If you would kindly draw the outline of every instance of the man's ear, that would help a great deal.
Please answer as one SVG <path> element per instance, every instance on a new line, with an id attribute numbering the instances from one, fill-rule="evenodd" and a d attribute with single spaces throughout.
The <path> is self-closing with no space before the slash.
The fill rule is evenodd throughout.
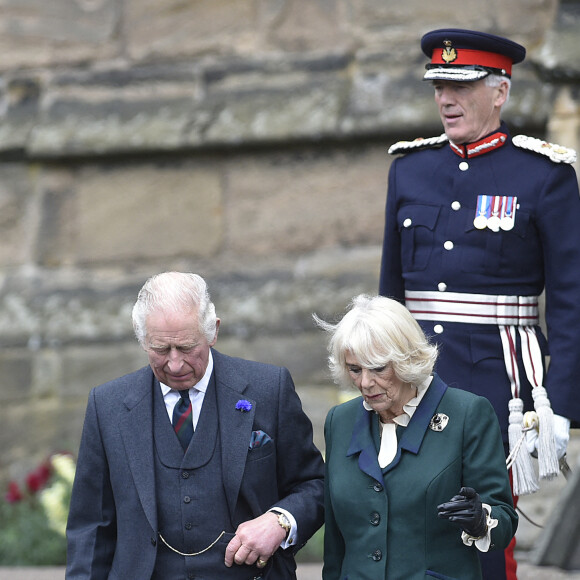
<path id="1" fill-rule="evenodd" d="M 496 88 L 497 94 L 496 92 L 495 107 L 502 107 L 507 100 L 509 92 L 509 83 L 503 79 Z"/>
<path id="2" fill-rule="evenodd" d="M 210 347 L 212 347 L 216 344 L 218 336 L 220 323 L 222 321 L 218 318 L 216 318 L 216 327 L 215 334 L 213 340 L 209 344 Z"/>

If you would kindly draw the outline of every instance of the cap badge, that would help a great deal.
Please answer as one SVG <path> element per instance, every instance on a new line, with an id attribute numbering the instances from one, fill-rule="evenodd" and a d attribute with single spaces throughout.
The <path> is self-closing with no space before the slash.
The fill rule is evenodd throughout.
<path id="1" fill-rule="evenodd" d="M 443 44 L 445 45 L 445 48 L 443 49 L 441 57 L 444 62 L 448 64 L 456 60 L 457 58 L 457 52 L 452 46 L 452 41 L 448 40 L 444 40 Z"/>

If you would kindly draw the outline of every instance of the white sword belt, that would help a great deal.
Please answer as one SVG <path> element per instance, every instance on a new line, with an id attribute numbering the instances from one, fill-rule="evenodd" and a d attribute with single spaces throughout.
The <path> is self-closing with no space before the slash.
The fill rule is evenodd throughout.
<path id="1" fill-rule="evenodd" d="M 415 319 L 422 320 L 497 325 L 501 339 L 506 370 L 510 383 L 513 398 L 520 397 L 520 381 L 516 348 L 516 338 L 518 333 L 522 344 L 521 353 L 527 378 L 533 388 L 541 386 L 543 381 L 543 358 L 534 326 L 539 324 L 538 297 L 489 295 L 465 293 L 440 292 L 406 291 L 405 295 L 407 307 Z"/>
<path id="2" fill-rule="evenodd" d="M 428 291 L 405 291 L 405 299 L 407 308 L 417 320 L 427 320 L 432 321 L 514 326 L 533 326 L 539 324 L 539 317 L 538 296 L 517 296 Z"/>
<path id="3" fill-rule="evenodd" d="M 494 325 L 498 327 L 502 345 L 504 362 L 511 389 L 512 399 L 519 400 L 519 405 L 510 406 L 509 427 L 523 419 L 521 398 L 521 385 L 516 342 L 519 334 L 521 358 L 526 376 L 531 386 L 535 409 L 539 408 L 538 401 L 542 400 L 541 406 L 550 406 L 547 391 L 543 386 L 544 362 L 535 327 L 539 322 L 538 298 L 534 296 L 511 296 L 440 292 L 405 291 L 406 307 L 416 319 L 420 320 Z M 510 457 L 517 456 L 519 443 L 513 443 L 510 435 Z M 548 479 L 557 473 L 557 467 L 548 465 L 544 468 Z M 509 466 L 515 462 L 513 458 Z M 520 408 L 520 414 L 515 413 Z"/>

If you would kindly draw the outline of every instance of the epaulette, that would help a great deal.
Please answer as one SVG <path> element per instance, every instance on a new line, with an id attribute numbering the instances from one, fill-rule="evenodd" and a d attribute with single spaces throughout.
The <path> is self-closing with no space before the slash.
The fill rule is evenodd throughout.
<path id="1" fill-rule="evenodd" d="M 513 137 L 512 142 L 514 146 L 532 151 L 546 156 L 550 158 L 550 160 L 556 163 L 565 163 L 570 164 L 575 163 L 577 158 L 575 149 L 569 148 L 535 138 L 524 135 L 518 135 Z"/>
<path id="2" fill-rule="evenodd" d="M 448 142 L 448 138 L 444 132 L 440 136 L 428 138 L 418 138 L 412 141 L 400 141 L 394 144 L 387 150 L 390 155 L 398 153 L 405 152 L 412 150 L 417 150 L 441 145 Z"/>

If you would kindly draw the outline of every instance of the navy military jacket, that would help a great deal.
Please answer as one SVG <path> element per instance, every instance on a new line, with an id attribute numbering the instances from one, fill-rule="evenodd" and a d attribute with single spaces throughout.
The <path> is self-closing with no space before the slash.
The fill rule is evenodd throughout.
<path id="1" fill-rule="evenodd" d="M 475 148 L 472 156 L 465 147 L 453 149 L 449 142 L 416 150 L 394 160 L 390 170 L 380 285 L 380 294 L 404 301 L 405 290 L 438 292 L 443 299 L 446 292 L 499 295 L 538 296 L 545 290 L 546 322 L 551 362 L 544 382 L 555 413 L 580 422 L 580 398 L 577 387 L 580 376 L 580 201 L 576 175 L 570 164 L 555 162 L 543 154 L 515 146 L 506 127 L 504 123 L 488 140 L 494 145 Z M 488 397 L 497 412 L 504 437 L 507 442 L 508 405 L 511 395 L 498 326 L 453 322 L 419 321 L 424 331 L 441 346 L 437 370 L 446 383 Z M 517 197 L 514 226 L 508 230 L 477 229 L 474 224 L 478 203 L 483 195 Z M 533 409 L 530 388 L 520 358 L 521 396 L 528 410 Z M 542 353 L 549 354 L 546 340 L 537 327 Z"/>

